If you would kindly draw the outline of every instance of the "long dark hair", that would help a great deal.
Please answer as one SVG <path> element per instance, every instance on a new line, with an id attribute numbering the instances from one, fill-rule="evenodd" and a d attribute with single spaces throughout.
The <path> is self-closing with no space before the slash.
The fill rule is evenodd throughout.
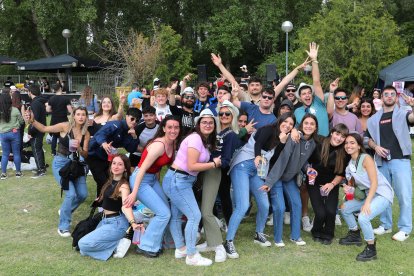
<path id="1" fill-rule="evenodd" d="M 109 111 L 110 117 L 111 117 L 117 113 L 113 99 L 109 96 L 104 96 L 100 102 L 99 105 L 99 109 L 97 113 L 96 113 L 94 117 L 98 117 L 103 115 L 102 102 L 103 104 L 104 99 L 108 98 L 110 101 L 112 106 L 110 112 Z"/>
<path id="2" fill-rule="evenodd" d="M 115 187 L 114 191 L 111 195 L 110 198 L 115 199 L 120 197 L 119 195 L 119 191 L 120 187 L 124 184 L 128 184 L 129 182 L 129 178 L 131 174 L 131 166 L 129 158 L 126 155 L 122 154 L 116 154 L 113 158 L 113 160 L 118 157 L 123 161 L 125 167 L 125 171 L 122 176 L 122 177 Z M 109 177 L 107 181 L 104 185 L 102 189 L 99 197 L 99 201 L 102 201 L 104 197 L 105 192 L 112 184 L 113 179 L 113 175 L 111 169 L 111 165 L 109 168 Z"/>
<path id="3" fill-rule="evenodd" d="M 314 115 L 310 113 L 306 113 L 302 119 L 299 125 L 298 130 L 300 130 L 303 134 L 303 126 L 304 120 L 308 118 L 312 118 L 315 122 L 316 124 L 316 128 L 314 132 L 311 136 L 310 138 L 316 140 L 317 140 L 318 136 L 318 121 L 315 115 Z"/>
<path id="4" fill-rule="evenodd" d="M 270 125 L 272 128 L 272 135 L 270 139 L 270 145 L 269 143 L 270 148 L 274 148 L 280 142 L 279 138 L 280 132 L 280 126 L 286 119 L 291 118 L 293 119 L 293 125 L 294 127 L 296 123 L 296 119 L 293 113 L 289 112 L 288 112 L 281 115 L 276 122 Z"/>
<path id="5" fill-rule="evenodd" d="M 194 132 L 196 133 L 201 137 L 203 144 L 204 147 L 208 148 L 210 152 L 214 151 L 216 148 L 216 142 L 217 130 L 216 132 L 217 126 L 217 122 L 215 118 L 216 117 L 201 117 L 203 118 L 199 118 L 194 129 L 193 134 Z M 201 133 L 200 126 L 201 120 L 204 118 L 212 118 L 214 123 L 214 127 L 213 131 L 207 138 Z"/>
<path id="6" fill-rule="evenodd" d="M 178 117 L 171 115 L 167 115 L 160 123 L 157 131 L 151 139 L 149 140 L 148 141 L 145 146 L 146 147 L 150 144 L 156 139 L 165 136 L 165 131 L 162 129 L 166 126 L 167 122 L 172 120 L 178 122 L 180 127 L 180 133 L 177 138 L 176 141 L 180 141 L 180 136 L 182 129 L 181 125 L 181 121 Z M 174 148 L 175 150 L 175 146 L 174 144 Z"/>
<path id="7" fill-rule="evenodd" d="M 324 166 L 327 167 L 328 163 L 329 154 L 330 148 L 331 135 L 336 132 L 340 133 L 342 135 L 347 136 L 349 132 L 349 130 L 347 126 L 341 123 L 339 124 L 338 124 L 330 130 L 330 133 L 327 138 L 326 136 L 323 140 L 322 144 L 321 157 L 321 161 Z M 345 158 L 346 154 L 344 148 L 344 143 L 341 143 L 343 144 L 339 146 L 335 149 L 336 153 L 336 157 L 335 168 L 334 173 L 339 174 L 343 172 L 345 165 Z"/>
<path id="8" fill-rule="evenodd" d="M 11 94 L 6 94 L 2 93 L 1 95 L 0 93 L 0 121 L 3 121 L 7 123 L 10 122 L 11 117 L 12 101 L 10 95 Z"/>
<path id="9" fill-rule="evenodd" d="M 356 141 L 360 147 L 360 154 L 362 153 L 366 153 L 365 148 L 363 144 L 363 141 L 361 135 L 359 133 L 351 132 L 353 133 L 349 133 L 347 137 L 352 136 Z"/>

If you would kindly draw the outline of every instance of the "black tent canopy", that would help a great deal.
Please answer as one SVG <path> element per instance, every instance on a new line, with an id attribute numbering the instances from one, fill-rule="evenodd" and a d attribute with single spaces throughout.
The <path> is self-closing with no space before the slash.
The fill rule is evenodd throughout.
<path id="1" fill-rule="evenodd" d="M 21 62 L 20 60 L 10 57 L 0 55 L 0 65 L 13 65 L 19 62 Z"/>
<path id="2" fill-rule="evenodd" d="M 385 68 L 379 72 L 379 77 L 384 83 L 384 85 L 391 85 L 395 81 L 414 81 L 414 54 L 401 59 L 390 65 Z"/>
<path id="3" fill-rule="evenodd" d="M 81 57 L 65 54 L 56 56 L 44 58 L 26 62 L 20 62 L 16 64 L 17 70 L 26 71 L 32 71 L 53 72 L 60 71 L 64 72 L 65 70 L 69 69 L 73 72 L 82 72 L 97 71 L 102 69 L 106 66 L 101 62 Z"/>

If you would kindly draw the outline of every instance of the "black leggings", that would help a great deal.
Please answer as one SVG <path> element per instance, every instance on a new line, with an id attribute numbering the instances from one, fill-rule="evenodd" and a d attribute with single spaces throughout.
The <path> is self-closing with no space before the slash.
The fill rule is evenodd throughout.
<path id="1" fill-rule="evenodd" d="M 311 203 L 313 209 L 315 214 L 315 218 L 313 222 L 313 227 L 311 231 L 313 237 L 318 238 L 330 240 L 334 238 L 335 220 L 338 203 L 339 189 L 339 185 L 337 185 L 332 189 L 327 197 L 322 197 L 320 194 L 320 186 L 315 184 L 316 185 L 307 185 L 309 195 Z"/>
<path id="2" fill-rule="evenodd" d="M 86 160 L 86 161 L 95 181 L 97 186 L 97 197 L 99 197 L 102 188 L 104 184 L 108 181 L 109 177 L 109 164 L 110 164 L 107 160 L 103 160 L 97 157 L 93 156 L 88 156 Z"/>

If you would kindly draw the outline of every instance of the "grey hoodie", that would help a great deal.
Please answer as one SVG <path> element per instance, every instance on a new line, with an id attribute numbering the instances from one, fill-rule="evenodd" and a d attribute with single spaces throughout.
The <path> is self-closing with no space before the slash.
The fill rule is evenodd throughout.
<path id="1" fill-rule="evenodd" d="M 289 137 L 284 148 L 281 153 L 279 157 L 266 178 L 264 185 L 265 185 L 271 188 L 276 182 L 280 180 L 284 181 L 288 181 L 295 177 L 299 173 L 302 168 L 307 162 L 316 147 L 316 143 L 313 139 L 307 140 L 303 139 L 302 135 L 299 143 L 294 143 L 290 136 Z"/>

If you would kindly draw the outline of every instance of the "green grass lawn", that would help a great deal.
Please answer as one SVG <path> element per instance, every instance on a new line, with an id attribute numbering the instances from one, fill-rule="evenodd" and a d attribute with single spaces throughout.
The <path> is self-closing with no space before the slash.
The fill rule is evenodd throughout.
<path id="1" fill-rule="evenodd" d="M 271 275 L 281 274 L 288 275 L 414 275 L 414 245 L 413 236 L 403 243 L 393 241 L 390 234 L 380 236 L 377 241 L 378 260 L 365 263 L 355 261 L 356 256 L 364 247 L 338 245 L 338 239 L 346 234 L 347 229 L 344 225 L 336 228 L 336 239 L 330 247 L 313 242 L 309 233 L 302 232 L 302 238 L 307 242 L 307 246 L 299 247 L 289 242 L 290 227 L 285 226 L 284 233 L 285 248 L 281 249 L 275 247 L 263 248 L 253 243 L 255 225 L 254 213 L 241 224 L 235 242 L 240 258 L 235 260 L 228 259 L 225 263 L 218 263 L 206 268 L 188 267 L 183 260 L 174 260 L 174 250 L 167 250 L 160 258 L 151 259 L 135 254 L 133 245 L 124 259 L 111 259 L 105 263 L 82 256 L 71 248 L 71 238 L 62 238 L 57 234 L 58 212 L 61 203 L 60 190 L 49 169 L 46 176 L 36 180 L 30 178 L 31 172 L 25 172 L 24 178 L 16 179 L 13 172 L 9 172 L 10 178 L 0 182 L 0 275 L 69 275 L 97 275 L 102 273 L 116 275 L 182 275 L 220 274 Z M 72 229 L 77 222 L 87 216 L 89 205 L 94 198 L 95 186 L 92 177 L 88 177 L 89 196 L 86 202 L 73 215 Z M 273 229 L 267 225 L 265 232 L 270 235 L 269 239 L 273 241 Z M 394 219 L 398 214 L 398 203 L 396 199 L 394 206 Z M 51 164 L 50 147 L 46 146 L 48 163 Z M 207 253 L 206 256 L 214 259 L 214 253 Z M 375 228 L 379 222 L 376 218 L 373 223 Z M 395 224 L 393 230 L 397 231 Z"/>

